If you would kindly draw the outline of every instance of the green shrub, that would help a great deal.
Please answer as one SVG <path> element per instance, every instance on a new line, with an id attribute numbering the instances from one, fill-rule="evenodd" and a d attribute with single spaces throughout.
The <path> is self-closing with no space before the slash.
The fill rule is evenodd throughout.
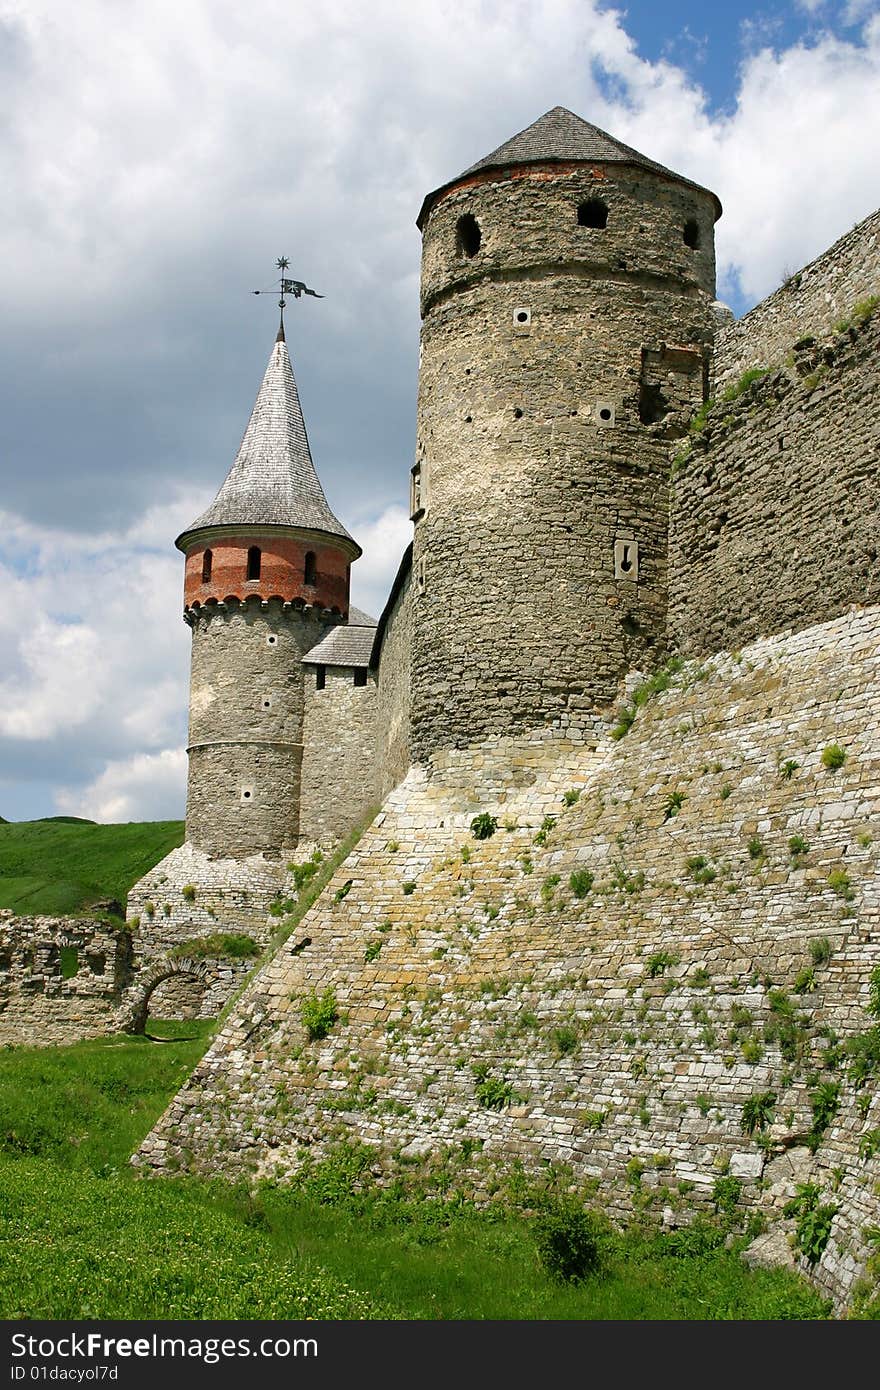
<path id="1" fill-rule="evenodd" d="M 668 795 L 664 804 L 663 817 L 664 822 L 678 815 L 686 799 L 686 795 L 683 791 L 675 790 Z"/>
<path id="2" fill-rule="evenodd" d="M 827 881 L 833 892 L 847 901 L 852 901 L 855 896 L 855 891 L 852 886 L 847 871 L 843 869 L 836 869 L 829 873 Z"/>
<path id="3" fill-rule="evenodd" d="M 384 942 L 382 938 L 376 938 L 367 945 L 364 952 L 364 959 L 365 963 L 369 963 L 375 960 L 382 949 Z"/>
<path id="4" fill-rule="evenodd" d="M 847 759 L 847 753 L 845 749 L 835 742 L 825 747 L 821 755 L 821 763 L 828 770 L 838 770 L 843 766 Z"/>
<path id="5" fill-rule="evenodd" d="M 257 956 L 261 950 L 258 944 L 250 935 L 240 933 L 212 933 L 179 944 L 168 953 L 172 959 L 188 958 L 193 959 L 216 958 L 249 959 Z"/>
<path id="6" fill-rule="evenodd" d="M 783 1215 L 796 1218 L 795 1240 L 798 1248 L 811 1266 L 817 1263 L 829 1239 L 833 1219 L 838 1210 L 837 1205 L 830 1203 L 823 1204 L 819 1201 L 820 1189 L 817 1184 L 808 1183 L 796 1185 L 796 1194 L 783 1208 Z"/>
<path id="7" fill-rule="evenodd" d="M 328 987 L 320 996 L 314 990 L 301 1002 L 300 1017 L 309 1039 L 313 1041 L 325 1038 L 339 1018 L 339 1014 L 335 993 L 332 987 Z"/>
<path id="8" fill-rule="evenodd" d="M 763 858 L 765 853 L 763 844 L 758 835 L 751 836 L 747 844 L 749 856 L 754 862 Z"/>
<path id="9" fill-rule="evenodd" d="M 585 898 L 590 891 L 594 882 L 594 876 L 589 870 L 578 870 L 572 872 L 569 879 L 569 885 L 574 896 L 578 898 Z"/>
<path id="10" fill-rule="evenodd" d="M 880 1069 L 880 1026 L 876 1026 L 847 1040 L 844 1048 L 850 1060 L 848 1076 L 855 1089 L 859 1091 Z"/>
<path id="11" fill-rule="evenodd" d="M 810 953 L 813 964 L 817 966 L 828 962 L 831 958 L 833 953 L 831 944 L 828 938 L 823 937 L 816 939 L 812 939 L 810 943 Z"/>
<path id="12" fill-rule="evenodd" d="M 573 788 L 565 791 L 562 798 L 565 805 L 569 807 L 573 806 L 580 799 L 580 789 Z"/>
<path id="13" fill-rule="evenodd" d="M 194 885 L 190 884 L 185 884 L 181 890 L 183 898 L 188 902 L 192 902 L 195 901 L 196 895 L 196 889 Z"/>
<path id="14" fill-rule="evenodd" d="M 880 1128 L 874 1128 L 860 1136 L 858 1148 L 859 1157 L 863 1160 L 867 1160 L 877 1155 L 880 1151 Z"/>
<path id="15" fill-rule="evenodd" d="M 744 1134 L 751 1135 L 764 1130 L 771 1121 L 776 1099 L 775 1094 L 768 1091 L 750 1096 L 744 1103 L 742 1108 L 741 1127 Z"/>
<path id="16" fill-rule="evenodd" d="M 510 1082 L 491 1075 L 486 1064 L 478 1064 L 472 1068 L 475 1081 L 475 1093 L 478 1103 L 485 1108 L 501 1110 L 518 1098 L 514 1089 Z"/>
<path id="17" fill-rule="evenodd" d="M 584 1209 L 575 1197 L 561 1196 L 546 1200 L 535 1220 L 535 1238 L 542 1265 L 550 1276 L 564 1282 L 579 1282 L 598 1271 L 601 1264 L 601 1242 L 604 1231 L 603 1225 L 594 1214 Z"/>
<path id="18" fill-rule="evenodd" d="M 349 893 L 353 885 L 353 880 L 349 879 L 334 893 L 334 901 L 339 902 L 343 900 Z M 406 891 L 406 885 L 404 885 L 404 891 Z"/>
<path id="19" fill-rule="evenodd" d="M 559 1056 L 571 1054 L 576 1049 L 579 1039 L 578 1029 L 573 1026 L 569 1025 L 561 1025 L 553 1029 L 551 1036 L 554 1048 Z"/>
<path id="20" fill-rule="evenodd" d="M 475 839 L 482 840 L 490 838 L 497 830 L 498 822 L 496 817 L 487 812 L 483 812 L 473 818 L 470 824 L 471 832 Z"/>
<path id="21" fill-rule="evenodd" d="M 696 855 L 688 858 L 686 862 L 686 869 L 694 881 L 702 885 L 706 885 L 714 881 L 717 877 L 717 871 L 703 855 Z"/>
<path id="22" fill-rule="evenodd" d="M 650 978 L 655 978 L 665 973 L 666 969 L 677 965 L 681 959 L 679 953 L 674 951 L 660 950 L 648 956 L 646 963 L 646 972 Z"/>
<path id="23" fill-rule="evenodd" d="M 550 815 L 546 815 L 543 819 L 542 824 L 533 841 L 534 844 L 542 846 L 546 845 L 548 836 L 552 831 L 556 823 L 556 817 Z"/>
<path id="24" fill-rule="evenodd" d="M 779 774 L 783 780 L 790 780 L 800 765 L 796 760 L 788 759 L 780 764 L 779 769 Z"/>
<path id="25" fill-rule="evenodd" d="M 809 1135 L 809 1147 L 814 1151 L 818 1148 L 822 1137 L 838 1110 L 840 1088 L 837 1083 L 823 1082 L 810 1092 L 810 1098 L 813 1120 Z"/>
<path id="26" fill-rule="evenodd" d="M 750 386 L 768 374 L 768 368 L 762 367 L 753 367 L 744 371 L 737 382 L 728 387 L 720 398 L 722 402 L 727 403 L 734 401 L 748 390 Z"/>
<path id="27" fill-rule="evenodd" d="M 815 973 L 813 967 L 803 967 L 796 976 L 793 988 L 795 993 L 802 994 L 811 993 L 815 991 L 816 987 Z"/>
<path id="28" fill-rule="evenodd" d="M 789 853 L 793 860 L 796 860 L 807 854 L 809 850 L 809 844 L 800 834 L 789 837 L 788 843 Z"/>
<path id="29" fill-rule="evenodd" d="M 716 1212 L 728 1216 L 732 1214 L 738 1204 L 741 1195 L 742 1185 L 741 1181 L 735 1177 L 728 1175 L 723 1175 L 716 1179 L 713 1186 L 713 1200 Z"/>
<path id="30" fill-rule="evenodd" d="M 415 880 L 403 881 L 402 888 L 403 893 L 408 896 L 414 893 L 417 885 Z"/>

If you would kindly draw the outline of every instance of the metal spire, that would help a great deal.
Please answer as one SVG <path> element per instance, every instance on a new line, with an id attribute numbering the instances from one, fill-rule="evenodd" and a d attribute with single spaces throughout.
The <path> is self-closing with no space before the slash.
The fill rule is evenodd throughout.
<path id="1" fill-rule="evenodd" d="M 287 278 L 283 274 L 289 266 L 289 259 L 283 256 L 276 259 L 276 267 L 283 272 L 278 282 L 280 293 L 278 304 L 280 311 L 280 323 L 276 341 L 285 342 L 284 319 L 284 310 L 286 306 L 286 296 L 291 296 L 298 299 L 303 294 L 320 298 L 324 296 L 306 286 L 304 282 Z M 255 295 L 278 292 L 274 287 L 270 289 L 252 291 Z"/>

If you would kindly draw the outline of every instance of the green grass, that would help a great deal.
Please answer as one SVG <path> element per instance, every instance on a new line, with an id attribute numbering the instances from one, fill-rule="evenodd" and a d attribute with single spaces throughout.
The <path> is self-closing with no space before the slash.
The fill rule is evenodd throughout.
<path id="1" fill-rule="evenodd" d="M 662 1235 L 651 1230 L 602 1236 L 600 1270 L 576 1285 L 558 1281 L 545 1270 L 540 1260 L 540 1198 L 522 1189 L 482 1210 L 446 1195 L 415 1169 L 416 1190 L 375 1187 L 368 1171 L 375 1157 L 370 1149 L 344 1150 L 337 1159 L 305 1169 L 292 1187 L 261 1186 L 252 1192 L 217 1180 L 171 1179 L 137 1181 L 126 1161 L 207 1045 L 211 1025 L 185 1022 L 154 1025 L 168 1042 L 122 1036 L 55 1049 L 7 1048 L 0 1055 L 0 1318 L 359 1318 L 541 1320 L 810 1319 L 828 1316 L 828 1307 L 808 1285 L 785 1271 L 748 1271 L 732 1249 L 724 1249 L 724 1225 Z"/>
<path id="2" fill-rule="evenodd" d="M 0 824 L 0 905 L 22 914 L 67 914 L 86 909 L 90 903 L 103 898 L 116 898 L 124 905 L 129 888 L 184 838 L 184 822 L 175 821 L 100 825 L 71 817 L 59 817 L 36 821 Z"/>

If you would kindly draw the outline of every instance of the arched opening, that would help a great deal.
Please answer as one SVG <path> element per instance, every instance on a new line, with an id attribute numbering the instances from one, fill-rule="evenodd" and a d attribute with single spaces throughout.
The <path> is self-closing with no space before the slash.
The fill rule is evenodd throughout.
<path id="1" fill-rule="evenodd" d="M 684 225 L 682 234 L 685 245 L 692 249 L 698 249 L 700 244 L 700 236 L 698 223 L 693 219 L 688 219 Z"/>
<path id="2" fill-rule="evenodd" d="M 316 557 L 313 552 L 309 552 L 305 555 L 304 570 L 304 584 L 313 586 L 316 582 Z"/>
<path id="3" fill-rule="evenodd" d="M 203 554 L 202 569 L 202 583 L 207 583 L 211 581 L 213 556 L 211 549 L 206 549 Z"/>
<path id="4" fill-rule="evenodd" d="M 465 214 L 458 219 L 456 227 L 456 250 L 459 255 L 471 258 L 479 251 L 481 243 L 481 229 L 474 216 L 470 214 Z"/>
<path id="5" fill-rule="evenodd" d="M 247 556 L 247 580 L 258 580 L 261 575 L 261 550 L 258 546 L 253 546 L 248 549 Z"/>
<path id="6" fill-rule="evenodd" d="M 578 225 L 590 228 L 603 229 L 607 227 L 608 213 L 608 208 L 605 202 L 599 198 L 592 198 L 578 205 L 577 214 Z"/>

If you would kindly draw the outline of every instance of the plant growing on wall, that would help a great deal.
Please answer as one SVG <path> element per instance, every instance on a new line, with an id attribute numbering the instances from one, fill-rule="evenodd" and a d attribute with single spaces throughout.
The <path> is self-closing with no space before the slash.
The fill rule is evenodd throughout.
<path id="1" fill-rule="evenodd" d="M 300 1017 L 309 1039 L 313 1041 L 326 1037 L 339 1018 L 339 1012 L 333 987 L 329 987 L 320 995 L 314 990 L 301 1001 Z"/>
<path id="2" fill-rule="evenodd" d="M 796 1219 L 795 1239 L 797 1247 L 812 1267 L 817 1263 L 827 1244 L 830 1235 L 832 1223 L 839 1207 L 834 1203 L 820 1203 L 820 1189 L 817 1183 L 797 1184 L 795 1196 L 783 1206 L 783 1215 Z"/>
<path id="3" fill-rule="evenodd" d="M 490 838 L 497 830 L 498 822 L 496 817 L 487 812 L 483 812 L 474 817 L 469 826 L 475 839 L 482 840 Z"/>

